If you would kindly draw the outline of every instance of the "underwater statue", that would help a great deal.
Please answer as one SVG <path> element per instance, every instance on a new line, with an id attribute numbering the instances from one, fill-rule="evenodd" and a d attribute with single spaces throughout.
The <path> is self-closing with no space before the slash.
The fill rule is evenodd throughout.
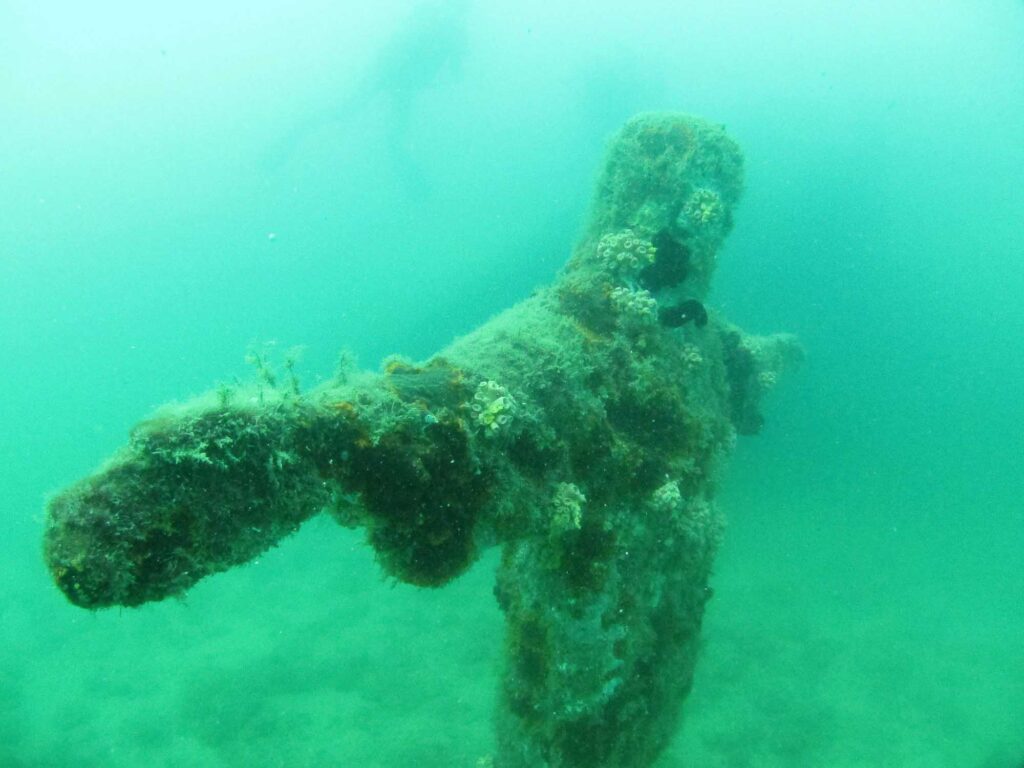
<path id="1" fill-rule="evenodd" d="M 636 116 L 613 138 L 595 194 L 588 225 L 565 268 L 554 282 L 423 362 L 389 358 L 378 373 L 341 369 L 334 379 L 306 392 L 268 380 L 245 387 L 223 387 L 184 404 L 167 406 L 134 428 L 127 443 L 95 473 L 59 493 L 47 504 L 44 556 L 56 583 L 72 603 L 85 608 L 132 606 L 181 594 L 203 577 L 251 560 L 324 510 L 344 526 L 362 528 L 385 573 L 414 585 L 439 588 L 469 568 L 486 547 L 502 547 L 495 594 L 507 620 L 504 667 L 496 717 L 498 768 L 641 768 L 652 764 L 671 739 L 693 676 L 712 562 L 723 526 L 713 500 L 721 469 L 737 436 L 761 428 L 760 399 L 801 355 L 793 336 L 749 336 L 703 304 L 742 183 L 742 154 L 722 128 L 685 115 L 653 113 Z"/>

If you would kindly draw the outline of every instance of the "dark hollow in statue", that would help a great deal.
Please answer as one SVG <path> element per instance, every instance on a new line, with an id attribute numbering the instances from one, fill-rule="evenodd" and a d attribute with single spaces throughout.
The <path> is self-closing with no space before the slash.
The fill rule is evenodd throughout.
<path id="1" fill-rule="evenodd" d="M 467 569 L 486 546 L 502 546 L 496 595 L 507 619 L 506 660 L 496 719 L 498 768 L 639 768 L 650 765 L 668 744 L 691 684 L 711 565 L 723 525 L 712 501 L 721 467 L 738 434 L 754 433 L 762 425 L 758 401 L 800 352 L 791 336 L 748 336 L 703 306 L 720 244 L 729 230 L 742 179 L 741 153 L 720 127 L 678 114 L 643 114 L 632 119 L 613 140 L 599 181 L 587 229 L 561 275 L 551 284 L 422 363 L 389 358 L 378 373 L 346 371 L 308 393 L 263 384 L 215 391 L 184 405 L 168 406 L 134 428 L 128 443 L 95 473 L 57 495 L 48 505 L 43 551 L 53 578 L 72 603 L 83 607 L 132 606 L 182 593 L 203 577 L 251 560 L 324 509 L 345 526 L 362 527 L 385 572 L 414 585 L 439 587 Z"/>

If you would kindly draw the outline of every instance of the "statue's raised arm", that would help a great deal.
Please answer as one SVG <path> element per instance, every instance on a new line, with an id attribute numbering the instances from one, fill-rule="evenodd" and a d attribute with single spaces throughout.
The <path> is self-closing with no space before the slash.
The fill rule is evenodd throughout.
<path id="1" fill-rule="evenodd" d="M 422 363 L 389 358 L 377 374 L 347 370 L 309 392 L 267 381 L 242 388 L 223 388 L 185 404 L 166 407 L 134 429 L 128 443 L 95 473 L 58 494 L 48 505 L 43 552 L 54 579 L 70 601 L 83 607 L 132 606 L 182 593 L 204 577 L 252 559 L 324 509 L 346 526 L 363 528 L 385 572 L 419 586 L 441 586 L 468 568 L 486 546 L 503 547 L 496 594 L 507 619 L 506 664 L 499 702 L 497 766 L 508 768 L 639 768 L 650 765 L 669 741 L 692 677 L 711 564 L 722 527 L 713 499 L 721 467 L 737 436 L 761 428 L 760 398 L 801 352 L 791 336 L 748 336 L 703 304 L 742 184 L 741 152 L 720 127 L 679 114 L 643 114 L 627 122 L 609 149 L 584 236 L 556 281 Z"/>

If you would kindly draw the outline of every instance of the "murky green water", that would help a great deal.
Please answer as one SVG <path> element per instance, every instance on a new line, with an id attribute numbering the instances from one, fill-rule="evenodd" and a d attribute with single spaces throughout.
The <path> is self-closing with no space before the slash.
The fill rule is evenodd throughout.
<path id="1" fill-rule="evenodd" d="M 177 4 L 158 11 L 122 1 L 86 5 L 6 3 L 0 11 L 0 314 L 3 515 L 0 519 L 0 766 L 472 766 L 492 749 L 490 716 L 501 656 L 501 617 L 492 595 L 493 555 L 449 588 L 430 592 L 384 583 L 360 535 L 319 519 L 253 565 L 205 581 L 183 601 L 92 615 L 67 605 L 44 571 L 39 546 L 44 496 L 94 468 L 154 406 L 250 374 L 242 358 L 250 344 L 306 345 L 299 373 L 308 384 L 330 375 L 338 348 L 348 346 L 367 367 L 391 351 L 421 358 L 546 282 L 566 258 L 584 214 L 605 138 L 638 109 L 680 109 L 723 122 L 747 154 L 747 187 L 709 302 L 752 331 L 793 330 L 805 341 L 809 360 L 773 394 L 763 436 L 742 439 L 720 495 L 730 522 L 704 630 L 706 646 L 683 726 L 664 766 L 937 766 L 1015 768 L 1024 760 L 1024 536 L 1023 191 L 1024 5 L 1019 2 L 761 3 L 476 3 L 349 3 Z"/>

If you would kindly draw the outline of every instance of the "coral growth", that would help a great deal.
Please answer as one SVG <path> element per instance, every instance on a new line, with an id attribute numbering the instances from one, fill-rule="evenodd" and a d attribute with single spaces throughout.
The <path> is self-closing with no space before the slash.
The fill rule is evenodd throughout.
<path id="1" fill-rule="evenodd" d="M 598 258 L 605 268 L 613 275 L 633 277 L 646 267 L 653 263 L 655 258 L 655 248 L 647 241 L 639 237 L 630 228 L 623 231 L 607 234 L 598 241 L 596 252 Z"/>

